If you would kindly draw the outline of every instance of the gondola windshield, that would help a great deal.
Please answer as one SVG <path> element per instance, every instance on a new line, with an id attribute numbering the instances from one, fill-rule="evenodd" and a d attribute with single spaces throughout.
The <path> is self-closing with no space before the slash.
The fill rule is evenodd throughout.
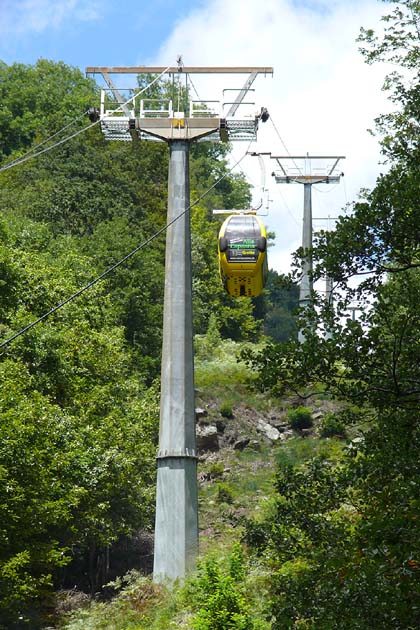
<path id="1" fill-rule="evenodd" d="M 266 253 L 266 233 L 264 225 L 256 215 L 241 214 L 229 216 L 222 225 L 219 235 L 219 265 L 221 278 L 226 291 L 231 295 L 237 297 L 243 296 L 252 297 L 259 295 L 264 287 L 268 271 Z"/>
<path id="2" fill-rule="evenodd" d="M 255 217 L 237 216 L 233 216 L 229 222 L 225 231 L 225 237 L 227 241 L 227 260 L 234 262 L 256 262 L 258 258 L 259 252 L 257 248 L 257 240 L 260 235 L 260 229 Z"/>

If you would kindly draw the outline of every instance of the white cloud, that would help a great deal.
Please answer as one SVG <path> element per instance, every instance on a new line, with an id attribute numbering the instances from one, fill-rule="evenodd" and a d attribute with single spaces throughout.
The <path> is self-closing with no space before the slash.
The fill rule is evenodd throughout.
<path id="1" fill-rule="evenodd" d="M 338 187 L 320 186 L 313 193 L 314 216 L 336 215 L 346 203 L 355 199 L 360 188 L 373 186 L 380 169 L 378 163 L 380 156 L 377 141 L 365 131 L 374 126 L 374 117 L 390 108 L 381 89 L 386 67 L 365 65 L 356 42 L 360 27 L 377 27 L 385 7 L 374 0 L 333 1 L 251 0 L 211 0 L 177 24 L 153 61 L 158 65 L 173 63 L 178 53 L 182 54 L 185 65 L 224 66 L 274 66 L 274 78 L 258 78 L 254 84 L 257 109 L 262 105 L 267 107 L 288 151 L 294 154 L 346 155 L 342 165 L 345 177 Z M 272 203 L 267 223 L 277 234 L 276 246 L 270 253 L 270 264 L 280 271 L 289 266 L 290 254 L 300 243 L 303 200 L 303 187 L 296 185 L 278 185 L 268 176 Z M 286 150 L 270 122 L 260 126 L 258 141 L 253 150 L 284 154 Z M 202 98 L 215 98 L 213 91 L 220 88 L 220 79 L 204 82 L 196 74 L 193 79 Z M 241 166 L 258 185 L 259 175 L 257 161 L 247 157 Z M 245 78 L 223 75 L 224 87 L 239 87 Z M 235 143 L 234 155 L 237 159 L 246 148 L 245 143 Z M 273 161 L 267 161 L 267 174 L 273 170 Z"/>
<path id="2" fill-rule="evenodd" d="M 0 33 L 4 36 L 10 35 L 14 37 L 33 32 L 40 33 L 50 29 L 57 29 L 65 25 L 67 20 L 86 21 L 98 20 L 100 13 L 100 3 L 96 0 L 91 0 L 88 6 L 84 0 L 44 0 L 3 0 L 0 9 Z"/>

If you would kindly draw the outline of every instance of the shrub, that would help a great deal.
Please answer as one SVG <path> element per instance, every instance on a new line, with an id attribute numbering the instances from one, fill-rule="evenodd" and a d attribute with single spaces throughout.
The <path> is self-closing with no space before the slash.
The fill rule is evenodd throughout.
<path id="1" fill-rule="evenodd" d="M 223 475 L 224 471 L 224 464 L 221 462 L 212 462 L 209 468 L 209 472 L 212 478 L 220 477 Z"/>
<path id="2" fill-rule="evenodd" d="M 288 412 L 288 420 L 292 429 L 296 430 L 300 430 L 312 427 L 313 426 L 313 422 L 311 410 L 308 407 L 300 406 L 294 409 L 293 409 Z"/>
<path id="3" fill-rule="evenodd" d="M 228 560 L 229 566 L 225 567 L 222 563 L 214 558 L 207 558 L 199 567 L 198 576 L 190 585 L 191 596 L 190 600 L 195 613 L 192 623 L 193 630 L 257 630 L 252 620 L 249 600 L 243 584 L 245 575 L 245 562 L 240 547 L 236 546 Z"/>
<path id="4" fill-rule="evenodd" d="M 232 504 L 233 502 L 233 496 L 232 491 L 229 485 L 228 484 L 219 482 L 217 485 L 217 499 L 219 503 L 223 503 Z"/>
<path id="5" fill-rule="evenodd" d="M 232 403 L 228 401 L 224 401 L 226 402 L 223 402 L 220 408 L 220 413 L 223 417 L 228 418 L 232 418 L 233 414 Z"/>
<path id="6" fill-rule="evenodd" d="M 342 420 L 333 413 L 328 413 L 322 420 L 320 426 L 320 436 L 324 438 L 331 437 L 346 437 L 346 429 L 344 424 Z"/>

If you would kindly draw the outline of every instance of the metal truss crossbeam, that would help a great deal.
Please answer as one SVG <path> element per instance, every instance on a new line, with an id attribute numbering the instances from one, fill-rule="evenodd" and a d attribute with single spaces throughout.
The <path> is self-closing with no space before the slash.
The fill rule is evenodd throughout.
<path id="1" fill-rule="evenodd" d="M 243 73 L 247 74 L 252 73 L 268 75 L 273 75 L 273 67 L 200 67 L 178 66 L 168 68 L 162 67 L 135 66 L 127 67 L 113 67 L 91 66 L 86 68 L 86 74 L 101 74 L 105 73 L 110 74 L 159 74 L 163 73 L 170 74 L 176 74 L 180 73 L 185 74 L 239 74 Z"/>
<path id="2" fill-rule="evenodd" d="M 178 119 L 153 119 L 149 118 L 143 119 L 133 119 L 126 117 L 106 116 L 101 119 L 101 128 L 106 140 L 131 141 L 135 133 L 140 140 L 164 141 L 177 140 L 189 140 L 232 141 L 255 141 L 257 136 L 258 119 L 240 120 L 228 120 L 217 118 L 192 118 L 183 119 L 182 125 Z"/>

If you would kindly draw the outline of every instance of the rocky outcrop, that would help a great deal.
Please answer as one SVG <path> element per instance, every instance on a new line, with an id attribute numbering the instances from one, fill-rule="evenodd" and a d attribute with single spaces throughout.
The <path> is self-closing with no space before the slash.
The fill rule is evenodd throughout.
<path id="1" fill-rule="evenodd" d="M 260 418 L 257 418 L 256 423 L 257 430 L 269 440 L 275 442 L 280 439 L 281 435 L 277 428 L 276 428 L 269 423 L 265 421 Z"/>
<path id="2" fill-rule="evenodd" d="M 199 424 L 196 428 L 196 443 L 197 449 L 199 453 L 203 451 L 215 451 L 220 448 L 218 431 L 215 424 L 207 424 L 203 425 Z"/>
<path id="3" fill-rule="evenodd" d="M 269 413 L 264 414 L 243 403 L 234 405 L 232 417 L 222 416 L 220 403 L 212 401 L 197 407 L 195 411 L 197 426 L 196 430 L 197 438 L 197 448 L 199 456 L 207 458 L 210 453 L 219 451 L 219 449 L 228 448 L 239 451 L 248 448 L 256 449 L 256 444 L 273 444 L 287 440 L 298 434 L 291 429 L 287 416 L 287 410 L 298 404 L 302 404 L 302 399 L 295 397 L 282 403 L 282 406 L 277 409 L 272 409 Z M 322 419 L 324 415 L 335 408 L 329 400 L 313 400 L 304 401 L 312 410 L 312 416 L 314 420 L 314 428 L 298 433 L 302 437 L 309 437 L 316 433 L 316 426 Z"/>
<path id="4" fill-rule="evenodd" d="M 249 447 L 256 451 L 258 445 L 269 442 L 274 443 L 288 438 L 291 434 L 289 425 L 282 416 L 272 414 L 266 417 L 249 407 L 240 404 L 235 407 L 235 413 L 229 418 L 223 417 L 217 405 L 213 404 L 206 407 L 197 407 L 195 411 L 196 415 L 196 430 L 197 450 L 199 455 L 204 455 L 209 452 L 214 452 L 224 447 L 232 448 L 239 451 Z"/>

